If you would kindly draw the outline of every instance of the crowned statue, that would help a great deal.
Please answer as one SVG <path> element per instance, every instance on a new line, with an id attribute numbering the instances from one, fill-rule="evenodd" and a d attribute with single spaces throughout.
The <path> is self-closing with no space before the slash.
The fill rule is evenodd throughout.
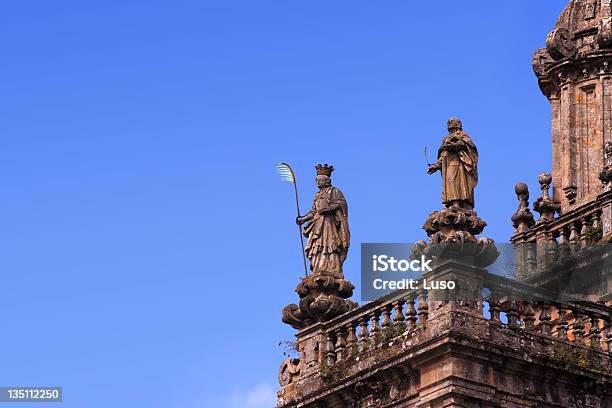
<path id="1" fill-rule="evenodd" d="M 310 263 L 310 269 L 314 275 L 332 276 L 338 278 L 343 278 L 342 266 L 346 258 L 350 244 L 350 232 L 348 222 L 348 206 L 343 194 L 339 189 L 331 185 L 331 174 L 335 168 L 327 164 L 318 164 L 316 168 L 316 183 L 319 190 L 314 197 L 311 210 L 305 215 L 296 219 L 298 225 L 306 224 L 304 230 L 304 236 L 308 238 L 305 251 Z"/>
<path id="2" fill-rule="evenodd" d="M 346 259 L 350 243 L 350 234 L 348 222 L 348 207 L 343 193 L 337 188 L 331 185 L 331 174 L 335 168 L 327 164 L 317 164 L 316 169 L 316 183 L 319 190 L 314 197 L 311 210 L 305 215 L 297 217 L 296 222 L 299 226 L 305 225 L 303 235 L 308 239 L 304 252 L 309 261 L 311 274 L 303 277 L 295 289 L 300 298 L 299 304 L 291 304 L 284 307 L 282 313 L 284 322 L 296 328 L 300 328 L 314 321 L 327 321 L 357 307 L 357 303 L 349 299 L 353 295 L 354 285 L 343 277 L 343 264 Z"/>

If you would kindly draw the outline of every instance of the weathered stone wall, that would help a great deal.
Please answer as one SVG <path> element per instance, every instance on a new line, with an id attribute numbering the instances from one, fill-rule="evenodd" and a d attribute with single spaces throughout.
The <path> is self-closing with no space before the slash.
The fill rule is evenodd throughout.
<path id="1" fill-rule="evenodd" d="M 279 394 L 279 407 L 516 407 L 582 407 L 607 408 L 612 402 L 609 354 L 600 350 L 577 345 L 569 347 L 568 343 L 532 332 L 513 329 L 495 321 L 485 319 L 477 310 L 450 303 L 432 312 L 426 326 L 395 336 L 386 337 L 373 347 L 344 357 L 341 361 L 331 362 L 285 386 Z"/>

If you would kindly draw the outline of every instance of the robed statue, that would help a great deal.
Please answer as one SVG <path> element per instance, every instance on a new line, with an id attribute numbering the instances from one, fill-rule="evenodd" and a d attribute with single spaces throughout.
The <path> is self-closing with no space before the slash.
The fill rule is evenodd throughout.
<path id="1" fill-rule="evenodd" d="M 472 210 L 474 206 L 474 190 L 478 181 L 477 167 L 478 159 L 478 154 L 476 146 L 469 136 L 463 130 L 461 121 L 457 118 L 449 118 L 448 123 L 448 129 L 449 133 L 443 140 L 438 150 L 438 157 L 436 163 L 428 167 L 428 173 L 432 174 L 439 170 L 441 172 L 443 188 L 442 193 L 442 201 L 446 207 L 457 207 Z"/>
<path id="2" fill-rule="evenodd" d="M 333 166 L 318 164 L 316 168 L 316 184 L 319 189 L 314 198 L 311 210 L 305 215 L 296 219 L 298 226 L 305 223 L 304 234 L 307 238 L 307 243 L 305 251 L 310 263 L 310 269 L 314 275 L 325 275 L 343 279 L 342 266 L 346 258 L 350 244 L 350 234 L 348 222 L 348 206 L 343 194 L 339 189 L 331 185 L 331 174 L 334 169 Z"/>

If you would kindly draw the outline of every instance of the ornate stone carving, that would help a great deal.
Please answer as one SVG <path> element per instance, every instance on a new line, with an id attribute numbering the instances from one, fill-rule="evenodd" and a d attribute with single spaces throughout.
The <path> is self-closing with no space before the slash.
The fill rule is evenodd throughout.
<path id="1" fill-rule="evenodd" d="M 612 45 L 612 17 L 603 17 L 600 22 L 597 37 L 597 42 L 600 48 L 610 48 Z"/>
<path id="2" fill-rule="evenodd" d="M 367 399 L 370 404 L 375 404 L 374 406 L 378 405 L 382 402 L 385 386 L 383 382 L 376 380 L 372 379 L 370 380 L 361 381 L 355 384 L 355 392 L 359 395 L 360 399 Z M 371 406 L 373 405 L 366 405 Z"/>
<path id="3" fill-rule="evenodd" d="M 571 33 L 565 28 L 559 27 L 549 33 L 546 39 L 546 48 L 553 59 L 558 60 L 565 58 L 573 58 L 576 54 L 577 50 L 575 42 L 573 41 Z"/>
<path id="4" fill-rule="evenodd" d="M 604 162 L 605 164 L 598 177 L 604 185 L 604 190 L 609 191 L 612 187 L 612 142 L 606 142 L 604 149 Z"/>
<path id="5" fill-rule="evenodd" d="M 534 210 L 541 214 L 537 222 L 553 221 L 555 213 L 558 213 L 560 209 L 560 206 L 552 201 L 549 196 L 548 191 L 550 185 L 552 181 L 552 177 L 550 173 L 544 172 L 538 176 L 538 180 L 540 184 L 542 193 L 541 197 L 537 199 L 534 203 Z"/>
<path id="6" fill-rule="evenodd" d="M 539 77 L 544 76 L 548 67 L 555 62 L 548 52 L 545 48 L 540 48 L 533 54 L 532 61 L 532 66 L 535 74 Z"/>
<path id="7" fill-rule="evenodd" d="M 279 370 L 278 379 L 280 385 L 285 386 L 290 384 L 296 381 L 300 374 L 301 369 L 300 358 L 288 358 L 282 362 Z"/>
<path id="8" fill-rule="evenodd" d="M 520 182 L 515 185 L 515 191 L 519 204 L 517 211 L 511 217 L 513 225 L 517 233 L 525 232 L 535 224 L 534 218 L 529 208 L 529 192 L 527 184 Z"/>
<path id="9" fill-rule="evenodd" d="M 563 187 L 563 191 L 569 203 L 570 204 L 571 204 L 575 203 L 577 195 L 577 187 L 573 185 L 571 185 L 564 188 Z"/>
<path id="10" fill-rule="evenodd" d="M 285 307 L 282 312 L 282 321 L 290 325 L 295 328 L 300 328 L 312 322 L 328 320 L 355 308 L 358 306 L 356 302 L 346 299 L 352 296 L 354 288 L 353 284 L 347 280 L 337 278 L 332 276 L 313 275 L 302 278 L 296 289 L 300 299 L 299 305 L 291 304 Z"/>
<path id="11" fill-rule="evenodd" d="M 475 243 L 478 241 L 474 236 L 481 233 L 486 225 L 486 222 L 478 217 L 475 211 L 456 207 L 452 207 L 439 211 L 435 211 L 430 214 L 423 227 L 432 242 L 436 243 L 447 242 Z"/>
<path id="12" fill-rule="evenodd" d="M 316 182 L 319 189 L 313 200 L 312 209 L 304 217 L 299 217 L 296 221 L 299 225 L 307 223 L 303 234 L 309 239 L 305 250 L 310 263 L 311 275 L 303 278 L 297 286 L 296 291 L 300 298 L 299 306 L 295 304 L 291 304 L 282 309 L 282 321 L 296 328 L 301 328 L 312 322 L 329 320 L 356 307 L 357 303 L 346 299 L 353 295 L 354 286 L 344 278 L 342 267 L 347 255 L 350 243 L 350 232 L 348 222 L 348 205 L 341 191 L 337 188 L 331 185 L 331 174 L 334 168 L 326 164 L 316 166 L 317 177 Z"/>

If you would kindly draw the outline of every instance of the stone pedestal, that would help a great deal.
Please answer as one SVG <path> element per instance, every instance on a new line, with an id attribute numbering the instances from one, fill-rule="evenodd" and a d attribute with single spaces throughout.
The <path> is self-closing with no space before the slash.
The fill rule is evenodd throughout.
<path id="1" fill-rule="evenodd" d="M 353 295 L 354 285 L 347 280 L 338 277 L 315 274 L 303 278 L 296 288 L 296 292 L 300 297 L 299 305 L 291 304 L 282 309 L 282 321 L 297 329 L 316 322 L 329 320 L 346 312 L 357 307 L 357 302 L 347 299 Z"/>

